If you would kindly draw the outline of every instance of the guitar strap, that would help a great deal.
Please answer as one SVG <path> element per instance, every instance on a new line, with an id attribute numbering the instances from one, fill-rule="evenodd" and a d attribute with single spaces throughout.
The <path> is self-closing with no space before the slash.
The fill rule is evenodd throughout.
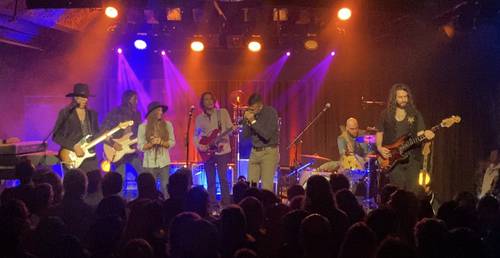
<path id="1" fill-rule="evenodd" d="M 217 114 L 217 118 L 218 128 L 221 133 L 222 131 L 221 116 L 220 108 L 219 110 L 218 108 L 216 112 Z"/>

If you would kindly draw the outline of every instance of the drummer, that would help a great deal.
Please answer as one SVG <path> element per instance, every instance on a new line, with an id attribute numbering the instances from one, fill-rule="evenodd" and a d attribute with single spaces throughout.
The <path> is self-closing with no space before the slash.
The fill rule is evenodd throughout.
<path id="1" fill-rule="evenodd" d="M 344 163 L 344 170 L 345 169 L 362 169 L 364 164 L 364 160 L 367 155 L 369 151 L 369 147 L 365 138 L 370 136 L 363 136 L 364 132 L 359 129 L 358 121 L 354 118 L 350 117 L 346 122 L 345 129 L 338 137 L 337 142 L 341 159 L 341 167 L 343 162 Z M 360 163 L 355 166 L 346 165 L 345 164 L 348 157 L 353 157 Z M 349 167 L 345 167 L 346 166 L 351 166 Z"/>

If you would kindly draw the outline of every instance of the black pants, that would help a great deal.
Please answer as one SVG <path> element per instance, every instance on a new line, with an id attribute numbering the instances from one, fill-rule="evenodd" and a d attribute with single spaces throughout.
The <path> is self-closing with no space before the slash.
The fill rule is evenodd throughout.
<path id="1" fill-rule="evenodd" d="M 422 188 L 418 184 L 418 178 L 419 172 L 421 168 L 421 160 L 412 155 L 408 159 L 399 163 L 391 170 L 389 175 L 390 183 L 402 189 L 413 192 L 418 195 L 421 194 Z"/>
<path id="2" fill-rule="evenodd" d="M 216 203 L 216 170 L 219 178 L 222 199 L 221 200 L 221 205 L 226 205 L 230 204 L 229 185 L 227 180 L 227 176 L 228 164 L 231 158 L 231 153 L 220 155 L 215 155 L 208 160 L 204 163 L 204 167 L 206 174 L 208 191 L 210 198 L 211 203 Z"/>

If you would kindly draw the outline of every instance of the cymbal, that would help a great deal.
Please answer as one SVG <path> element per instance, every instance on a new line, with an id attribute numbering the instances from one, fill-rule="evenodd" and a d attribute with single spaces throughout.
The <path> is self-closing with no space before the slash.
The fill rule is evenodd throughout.
<path id="1" fill-rule="evenodd" d="M 331 159 L 317 155 L 318 154 L 302 154 L 301 156 L 305 158 L 310 158 L 314 159 L 327 161 L 331 161 Z"/>
<path id="2" fill-rule="evenodd" d="M 376 134 L 379 130 L 375 127 L 368 127 L 364 130 L 368 133 L 371 134 Z"/>
<path id="3" fill-rule="evenodd" d="M 241 90 L 235 90 L 231 92 L 229 96 L 230 103 L 234 106 L 242 106 L 243 103 L 245 103 L 246 99 L 245 93 Z"/>

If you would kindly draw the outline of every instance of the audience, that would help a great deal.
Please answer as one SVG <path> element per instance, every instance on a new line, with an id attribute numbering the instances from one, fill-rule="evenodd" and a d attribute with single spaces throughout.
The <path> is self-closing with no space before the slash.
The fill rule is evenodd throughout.
<path id="1" fill-rule="evenodd" d="M 201 186 L 191 187 L 191 170 L 180 169 L 170 177 L 167 187 L 168 199 L 164 200 L 151 173 L 142 173 L 137 179 L 138 198 L 127 203 L 121 196 L 123 179 L 119 173 L 110 172 L 101 177 L 101 171 L 95 170 L 86 174 L 77 169 L 66 171 L 63 181 L 49 169 L 42 167 L 35 170 L 28 160 L 22 160 L 16 167 L 16 175 L 21 179 L 19 186 L 5 189 L 0 194 L 0 257 L 77 258 L 213 258 L 251 257 L 270 258 L 386 258 L 459 258 L 464 257 L 493 258 L 500 257 L 500 204 L 494 196 L 486 195 L 479 200 L 470 192 L 460 192 L 453 200 L 442 203 L 435 216 L 428 199 L 417 199 L 417 195 L 388 184 L 381 190 L 379 208 L 366 211 L 349 188 L 350 183 L 344 175 L 332 175 L 330 183 L 322 176 L 310 176 L 306 190 L 297 184 L 287 189 L 288 202 L 283 202 L 273 192 L 250 187 L 243 179 L 233 186 L 233 203 L 218 213 L 210 214 L 208 192 Z"/>

